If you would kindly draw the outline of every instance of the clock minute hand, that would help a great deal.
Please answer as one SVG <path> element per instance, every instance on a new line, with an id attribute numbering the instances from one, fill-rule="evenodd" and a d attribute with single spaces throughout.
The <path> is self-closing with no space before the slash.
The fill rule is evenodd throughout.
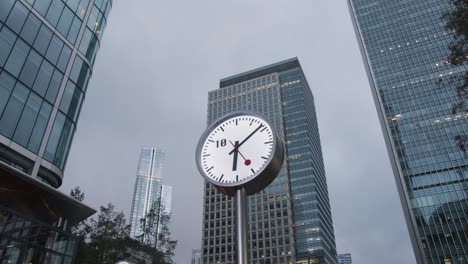
<path id="1" fill-rule="evenodd" d="M 239 144 L 237 145 L 237 149 L 241 146 L 251 137 L 261 128 L 263 127 L 263 124 L 262 124 L 257 128 L 250 134 Z M 236 151 L 236 148 L 234 148 L 230 153 L 229 151 L 229 155 L 233 154 L 232 153 Z"/>

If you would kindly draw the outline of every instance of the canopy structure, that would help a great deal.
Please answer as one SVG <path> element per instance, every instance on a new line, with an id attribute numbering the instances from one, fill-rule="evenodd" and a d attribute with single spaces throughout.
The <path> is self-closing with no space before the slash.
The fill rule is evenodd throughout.
<path id="1" fill-rule="evenodd" d="M 14 168 L 0 161 L 0 205 L 26 217 L 50 224 L 66 220 L 69 225 L 73 225 L 92 215 L 97 211 L 54 188 L 49 186 Z"/>

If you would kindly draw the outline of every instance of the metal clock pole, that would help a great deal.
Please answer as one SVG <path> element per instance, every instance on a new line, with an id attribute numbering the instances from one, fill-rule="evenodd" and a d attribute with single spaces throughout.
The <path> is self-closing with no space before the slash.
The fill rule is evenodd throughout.
<path id="1" fill-rule="evenodd" d="M 268 186 L 276 177 L 280 171 L 284 160 L 284 151 L 283 144 L 270 122 L 261 114 L 249 111 L 237 111 L 224 116 L 213 122 L 203 134 L 197 146 L 196 157 L 197 166 L 202 176 L 224 194 L 230 196 L 234 195 L 235 202 L 236 246 L 236 264 L 248 264 L 247 223 L 247 194 L 251 195 L 259 192 Z M 238 153 L 244 160 L 244 166 L 250 166 L 251 175 L 248 169 L 241 174 L 237 171 L 238 159 Z M 256 149 L 251 154 L 255 153 L 260 154 L 255 157 L 249 156 L 252 160 L 245 158 L 238 150 L 243 145 L 243 150 Z M 217 151 L 218 147 L 226 147 L 227 140 L 235 147 L 229 151 Z M 259 143 L 244 145 L 246 141 Z M 253 168 L 252 161 L 258 163 Z M 253 123 L 257 123 L 254 127 L 250 127 Z M 230 132 L 224 134 L 225 129 Z M 238 138 L 243 138 L 242 142 Z"/>
<path id="2" fill-rule="evenodd" d="M 236 237 L 237 259 L 237 264 L 248 264 L 247 245 L 247 196 L 246 192 L 244 188 L 240 188 L 235 192 L 236 212 Z"/>

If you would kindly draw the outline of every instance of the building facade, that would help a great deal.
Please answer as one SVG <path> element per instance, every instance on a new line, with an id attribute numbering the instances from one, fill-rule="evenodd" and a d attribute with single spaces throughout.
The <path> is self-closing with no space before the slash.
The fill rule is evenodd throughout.
<path id="1" fill-rule="evenodd" d="M 192 251 L 191 264 L 201 264 L 201 250 L 199 249 L 192 249 Z"/>
<path id="2" fill-rule="evenodd" d="M 2 146 L 0 150 L 0 160 L 55 188 L 61 185 L 63 172 L 73 136 L 76 130 L 76 124 L 91 73 L 93 64 L 106 23 L 106 18 L 112 5 L 110 0 L 70 0 L 66 1 L 56 0 L 5 0 L 0 2 L 0 142 Z"/>
<path id="3" fill-rule="evenodd" d="M 0 239 L 0 262 L 11 263 L 72 263 L 76 249 L 76 241 L 67 231 L 71 225 L 93 214 L 94 210 L 62 194 L 56 190 L 62 183 L 66 162 L 95 59 L 113 0 L 1 0 L 0 5 L 0 175 Z"/>
<path id="4" fill-rule="evenodd" d="M 338 264 L 352 264 L 352 258 L 350 253 L 345 253 L 347 254 L 338 254 Z"/>
<path id="5" fill-rule="evenodd" d="M 248 197 L 248 253 L 250 263 L 337 263 L 334 233 L 324 167 L 313 97 L 301 67 L 297 58 L 290 59 L 220 80 L 220 89 L 209 92 L 208 99 L 208 124 L 231 111 L 248 110 L 260 112 L 268 118 L 285 144 L 286 158 L 281 172 L 272 184 L 259 193 Z M 205 181 L 204 190 L 204 200 L 202 246 L 202 264 L 224 263 L 235 263 L 234 218 L 234 199 L 224 195 Z"/>
<path id="6" fill-rule="evenodd" d="M 163 213 L 170 216 L 172 204 L 172 187 L 162 184 L 163 180 L 164 164 L 166 154 L 163 149 L 150 147 L 143 147 L 140 154 L 136 180 L 133 197 L 132 207 L 130 217 L 131 231 L 130 236 L 135 239 L 140 239 L 142 231 L 141 220 L 143 218 L 149 213 L 151 209 L 154 209 L 157 216 L 159 216 Z M 148 238 L 143 242 L 150 244 L 157 245 L 156 237 L 160 231 L 161 226 L 159 221 L 160 217 L 158 217 L 155 228 L 156 232 L 154 237 Z"/>
<path id="7" fill-rule="evenodd" d="M 427 0 L 421 1 L 349 0 L 349 6 L 354 25 L 387 147 L 417 263 L 440 264 L 468 263 L 468 243 L 467 234 L 468 204 L 467 200 L 468 158 L 464 145 L 468 131 L 468 113 L 455 107 L 461 96 L 456 90 L 456 81 L 468 71 L 467 66 L 451 66 L 447 61 L 449 53 L 448 46 L 451 41 L 450 33 L 444 28 L 445 22 L 441 16 L 451 9 L 450 1 Z"/>

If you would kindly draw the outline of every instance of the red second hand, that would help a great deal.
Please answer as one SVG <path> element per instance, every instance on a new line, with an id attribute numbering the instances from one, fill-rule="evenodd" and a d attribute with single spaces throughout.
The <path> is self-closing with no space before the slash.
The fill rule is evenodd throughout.
<path id="1" fill-rule="evenodd" d="M 232 142 L 232 141 L 229 140 L 230 144 L 234 147 L 234 150 L 238 152 L 244 160 L 245 162 L 243 163 L 247 166 L 249 166 L 251 164 L 251 160 L 245 158 L 242 153 L 238 150 Z"/>

